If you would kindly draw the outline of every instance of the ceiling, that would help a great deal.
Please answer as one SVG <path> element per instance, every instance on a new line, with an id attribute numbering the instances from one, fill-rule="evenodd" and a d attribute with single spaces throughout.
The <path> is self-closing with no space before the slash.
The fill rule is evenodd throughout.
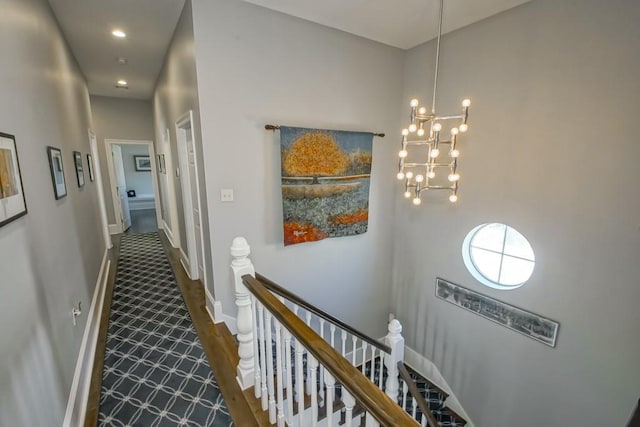
<path id="1" fill-rule="evenodd" d="M 146 99 L 150 99 L 168 47 L 184 4 L 184 0 L 48 0 L 74 55 L 88 82 L 89 92 L 93 95 Z M 244 0 L 244 1 L 334 28 L 392 46 L 407 49 L 437 37 L 438 0 Z M 443 32 L 452 31 L 524 3 L 531 0 L 446 0 L 444 12 Z M 126 39 L 117 39 L 110 34 L 116 27 L 128 33 Z M 128 89 L 115 88 L 118 79 L 126 80 Z M 126 58 L 127 62 L 124 66 L 118 63 L 117 58 Z"/>
<path id="2" fill-rule="evenodd" d="M 74 55 L 87 80 L 90 94 L 97 95 L 143 99 L 150 99 L 168 47 L 184 4 L 184 0 L 48 0 Z M 115 27 L 121 29 L 128 34 L 125 39 L 117 39 L 110 34 Z M 118 89 L 114 86 L 119 79 L 127 80 L 128 89 Z M 116 61 L 119 56 L 127 59 L 127 65 L 122 65 Z"/>
<path id="3" fill-rule="evenodd" d="M 403 49 L 411 48 L 437 37 L 437 27 L 440 1 L 436 0 L 243 0 L 248 2 L 334 28 L 366 38 Z M 444 4 L 443 21 L 443 33 L 450 32 L 527 2 L 531 0 L 446 0 Z"/>

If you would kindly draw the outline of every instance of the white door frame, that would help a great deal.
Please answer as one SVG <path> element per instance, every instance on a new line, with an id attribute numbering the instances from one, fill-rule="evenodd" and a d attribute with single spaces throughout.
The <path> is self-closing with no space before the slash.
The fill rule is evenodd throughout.
<path id="1" fill-rule="evenodd" d="M 90 129 L 88 129 L 90 148 L 93 164 L 89 166 L 91 167 L 94 175 L 98 197 L 99 210 L 104 242 L 107 250 L 113 246 L 112 243 L 107 216 L 104 192 L 100 164 L 100 160 L 96 134 Z"/>
<path id="2" fill-rule="evenodd" d="M 150 159 L 152 180 L 154 191 L 154 202 L 156 214 L 157 227 L 160 229 L 162 223 L 159 194 L 159 187 L 157 175 L 157 165 L 153 141 L 143 140 L 131 140 L 105 139 L 105 144 L 107 155 L 106 157 L 110 188 L 111 199 L 114 211 L 114 215 L 117 215 L 119 209 L 116 200 L 119 197 L 115 189 L 116 185 L 115 172 L 112 156 L 108 155 L 111 151 L 111 145 L 146 145 L 148 149 Z M 120 223 L 109 225 L 109 228 L 117 233 L 122 233 L 123 231 Z"/>
<path id="3" fill-rule="evenodd" d="M 196 279 L 200 278 L 206 286 L 206 275 L 207 277 L 204 243 L 202 209 L 198 165 L 198 160 L 194 128 L 193 111 L 189 110 L 177 119 L 175 125 L 178 155 L 181 172 L 180 177 L 183 201 L 185 224 L 185 232 L 191 238 L 185 239 L 188 243 L 187 254 L 187 266 L 186 270 L 192 279 Z M 203 277 L 200 277 L 196 244 L 195 225 L 193 221 L 193 205 L 197 206 L 199 216 L 200 228 L 200 252 L 202 257 Z M 188 152 L 186 142 L 186 128 L 191 128 L 191 142 L 194 155 L 195 183 L 191 182 L 188 166 Z M 193 201 L 191 195 L 191 187 L 195 185 L 197 200 Z"/>

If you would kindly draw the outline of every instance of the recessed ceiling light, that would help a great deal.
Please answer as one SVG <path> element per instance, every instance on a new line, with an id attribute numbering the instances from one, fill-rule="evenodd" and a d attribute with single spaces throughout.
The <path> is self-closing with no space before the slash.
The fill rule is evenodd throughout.
<path id="1" fill-rule="evenodd" d="M 122 79 L 117 81 L 117 85 L 121 86 L 125 86 L 127 85 L 127 81 Z"/>
<path id="2" fill-rule="evenodd" d="M 117 57 L 116 59 L 117 63 L 122 65 L 126 65 L 128 61 L 126 58 L 122 57 Z"/>
<path id="3" fill-rule="evenodd" d="M 123 31 L 119 29 L 116 29 L 112 31 L 112 35 L 115 37 L 120 38 L 124 38 L 126 37 L 126 33 Z"/>

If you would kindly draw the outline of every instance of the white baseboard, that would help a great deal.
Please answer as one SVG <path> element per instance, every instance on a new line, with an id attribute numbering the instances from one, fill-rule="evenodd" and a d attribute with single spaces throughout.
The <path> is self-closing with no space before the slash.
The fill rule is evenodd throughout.
<path id="1" fill-rule="evenodd" d="M 413 368 L 419 373 L 447 392 L 449 396 L 446 401 L 446 405 L 461 416 L 467 420 L 466 427 L 474 427 L 473 423 L 448 384 L 434 363 L 416 351 L 405 345 L 405 351 L 404 358 L 405 362 Z"/>
<path id="2" fill-rule="evenodd" d="M 223 313 L 222 306 L 220 301 L 216 301 L 210 293 L 208 289 L 205 286 L 206 304 L 206 309 L 208 313 L 214 324 L 225 322 L 232 335 L 237 335 L 237 325 L 236 318 L 227 315 Z"/>
<path id="3" fill-rule="evenodd" d="M 166 222 L 166 221 L 163 220 L 163 227 L 162 227 L 170 243 L 173 248 L 177 248 L 173 234 L 171 229 Z"/>
<path id="4" fill-rule="evenodd" d="M 111 262 L 108 258 L 106 250 L 102 260 L 100 270 L 94 291 L 91 304 L 88 313 L 82 340 L 77 360 L 73 379 L 63 423 L 63 427 L 79 426 L 84 425 L 91 379 L 102 312 L 105 293 L 109 270 Z"/>
<path id="5" fill-rule="evenodd" d="M 117 224 L 109 224 L 108 226 L 109 232 L 112 236 L 114 234 L 118 234 L 122 233 L 122 231 L 121 227 Z"/>

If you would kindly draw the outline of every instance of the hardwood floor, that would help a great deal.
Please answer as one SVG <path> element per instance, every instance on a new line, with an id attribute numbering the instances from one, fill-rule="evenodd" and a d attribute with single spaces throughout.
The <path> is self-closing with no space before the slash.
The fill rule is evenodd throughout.
<path id="1" fill-rule="evenodd" d="M 268 415 L 260 408 L 260 403 L 253 395 L 253 388 L 242 391 L 236 379 L 236 367 L 238 362 L 237 343 L 224 323 L 214 325 L 206 309 L 204 288 L 201 282 L 192 280 L 188 277 L 182 266 L 177 249 L 171 247 L 164 233 L 160 231 L 161 239 L 186 305 L 226 403 L 236 426 L 269 426 Z M 85 422 L 85 427 L 97 427 L 102 372 L 107 329 L 120 243 L 119 237 L 114 236 L 114 247 L 111 251 L 112 265 L 107 286 L 105 301 L 101 322 Z"/>

